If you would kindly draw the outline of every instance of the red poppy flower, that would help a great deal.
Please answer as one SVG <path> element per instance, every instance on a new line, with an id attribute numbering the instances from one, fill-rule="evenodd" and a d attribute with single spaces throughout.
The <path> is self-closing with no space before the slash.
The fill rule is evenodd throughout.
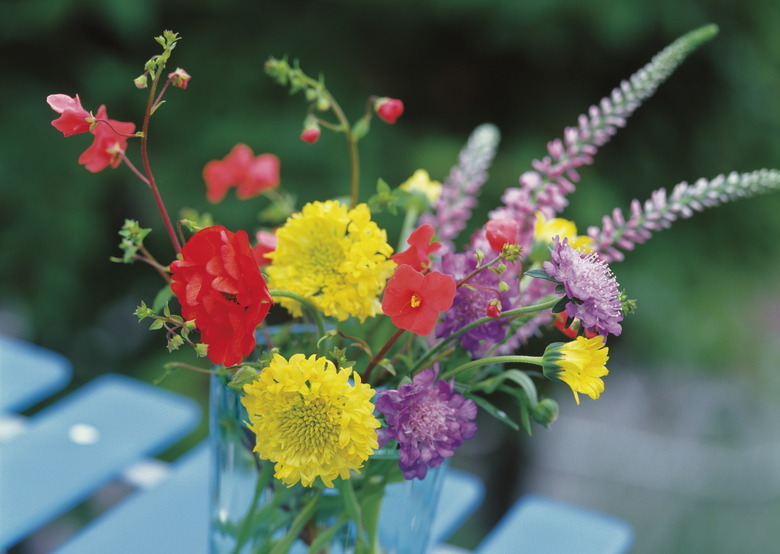
<path id="1" fill-rule="evenodd" d="M 375 103 L 375 109 L 378 116 L 386 122 L 393 125 L 402 114 L 405 108 L 401 100 L 386 97 L 378 99 Z"/>
<path id="2" fill-rule="evenodd" d="M 517 236 L 519 228 L 518 223 L 514 220 L 506 218 L 496 218 L 491 220 L 485 225 L 486 237 L 492 249 L 501 254 L 504 244 L 517 244 Z"/>
<path id="3" fill-rule="evenodd" d="M 52 121 L 52 125 L 66 137 L 79 133 L 88 132 L 94 119 L 82 106 L 78 94 L 74 97 L 70 97 L 64 94 L 56 94 L 47 96 L 47 102 L 52 109 L 62 116 Z"/>
<path id="4" fill-rule="evenodd" d="M 232 233 L 222 226 L 212 226 L 196 232 L 181 250 L 182 259 L 172 262 L 171 267 L 173 281 L 171 288 L 181 304 L 183 317 L 188 321 L 193 320 L 201 335 L 202 342 L 208 345 L 208 357 L 214 363 L 229 366 L 241 363 L 244 357 L 250 354 L 256 345 L 255 329 L 266 316 L 272 304 L 268 289 L 250 247 L 246 231 Z"/>
<path id="5" fill-rule="evenodd" d="M 116 168 L 121 162 L 121 155 L 126 150 L 128 137 L 134 133 L 136 124 L 108 119 L 106 107 L 101 105 L 95 117 L 99 121 L 90 132 L 95 136 L 92 145 L 82 153 L 78 160 L 89 172 L 98 172 L 109 166 Z"/>
<path id="6" fill-rule="evenodd" d="M 206 183 L 208 200 L 213 203 L 217 203 L 223 200 L 228 190 L 232 187 L 237 186 L 237 196 L 242 200 L 256 196 L 265 190 L 278 186 L 280 179 L 279 175 L 280 165 L 279 158 L 272 154 L 263 154 L 256 157 L 250 147 L 244 144 L 237 144 L 223 160 L 213 160 L 207 163 L 203 171 L 203 177 Z"/>
<path id="7" fill-rule="evenodd" d="M 438 272 L 422 273 L 405 264 L 397 267 L 392 277 L 388 280 L 382 303 L 382 309 L 385 314 L 391 317 L 393 324 L 402 329 L 408 330 L 421 336 L 425 336 L 431 333 L 438 320 L 438 315 L 451 307 L 456 291 L 456 283 L 452 277 Z"/>
<path id="8" fill-rule="evenodd" d="M 437 242 L 430 242 L 434 234 L 434 229 L 432 225 L 428 224 L 423 224 L 411 233 L 406 243 L 411 246 L 406 250 L 392 256 L 393 261 L 400 265 L 406 264 L 411 266 L 419 272 L 430 268 L 430 254 L 441 248 L 441 243 Z"/>

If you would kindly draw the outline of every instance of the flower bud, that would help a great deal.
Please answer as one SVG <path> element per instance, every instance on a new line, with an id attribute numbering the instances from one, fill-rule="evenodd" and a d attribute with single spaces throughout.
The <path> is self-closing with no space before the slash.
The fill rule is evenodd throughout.
<path id="1" fill-rule="evenodd" d="M 486 313 L 487 317 L 496 318 L 500 317 L 502 308 L 501 301 L 497 298 L 489 301 L 486 308 Z"/>
<path id="2" fill-rule="evenodd" d="M 390 124 L 394 124 L 398 118 L 404 112 L 404 106 L 401 100 L 384 97 L 378 99 L 374 104 L 374 108 L 377 114 L 381 119 Z"/>
<path id="3" fill-rule="evenodd" d="M 306 126 L 300 136 L 301 140 L 308 143 L 312 144 L 316 142 L 319 138 L 321 134 L 321 131 L 318 125 L 314 124 L 312 125 Z"/>
<path id="4" fill-rule="evenodd" d="M 496 218 L 491 220 L 485 225 L 486 237 L 492 249 L 500 254 L 503 251 L 504 245 L 508 244 L 512 245 L 517 244 L 517 238 L 519 227 L 518 223 L 514 220 L 507 218 Z"/>
<path id="5" fill-rule="evenodd" d="M 134 85 L 139 89 L 143 89 L 147 88 L 147 77 L 146 73 L 145 73 L 134 79 Z"/>
<path id="6" fill-rule="evenodd" d="M 180 68 L 178 68 L 167 76 L 171 79 L 173 86 L 179 88 L 186 89 L 189 81 L 191 77 L 187 72 Z"/>
<path id="7" fill-rule="evenodd" d="M 549 427 L 558 417 L 559 409 L 557 402 L 550 398 L 544 398 L 531 407 L 531 416 L 535 422 L 539 423 L 545 427 Z"/>

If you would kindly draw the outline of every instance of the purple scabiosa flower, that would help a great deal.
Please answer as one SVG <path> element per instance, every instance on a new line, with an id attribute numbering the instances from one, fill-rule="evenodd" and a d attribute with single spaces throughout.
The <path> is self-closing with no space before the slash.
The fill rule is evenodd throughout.
<path id="1" fill-rule="evenodd" d="M 565 311 L 569 317 L 579 319 L 585 329 L 604 335 L 611 334 L 618 336 L 622 330 L 620 323 L 623 317 L 617 282 L 608 265 L 595 254 L 573 249 L 568 243 L 568 239 L 564 238 L 562 243 L 556 235 L 549 261 L 543 263 L 543 267 L 546 273 L 563 285 L 566 295 L 570 300 L 566 305 Z"/>
<path id="2" fill-rule="evenodd" d="M 458 287 L 452 306 L 444 314 L 444 320 L 435 328 L 436 337 L 444 338 L 476 320 L 484 317 L 487 304 L 497 297 L 506 310 L 512 303 L 512 299 L 518 295 L 518 281 L 505 273 L 504 278 L 510 289 L 499 294 L 498 290 L 501 277 L 490 271 L 482 271 L 467 281 L 466 286 Z M 462 346 L 474 357 L 482 357 L 493 347 L 505 338 L 508 321 L 498 319 L 480 325 L 462 335 L 459 339 Z M 478 267 L 473 250 L 462 253 L 448 253 L 441 259 L 441 271 L 452 276 L 458 282 Z"/>
<path id="3" fill-rule="evenodd" d="M 434 369 L 428 368 L 417 374 L 409 384 L 402 385 L 396 390 L 385 390 L 377 393 L 375 405 L 376 409 L 385 416 L 387 427 L 377 430 L 379 448 L 383 447 L 390 439 L 399 442 L 399 466 L 406 480 L 424 479 L 429 468 L 439 467 L 447 457 L 451 457 L 464 441 L 476 435 L 477 425 L 472 421 L 477 415 L 477 404 L 454 391 L 453 381 L 438 380 L 438 363 Z"/>

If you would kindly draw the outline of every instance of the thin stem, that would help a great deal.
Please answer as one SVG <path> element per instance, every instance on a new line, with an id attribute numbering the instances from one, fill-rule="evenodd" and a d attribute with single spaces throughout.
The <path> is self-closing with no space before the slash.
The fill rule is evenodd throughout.
<path id="1" fill-rule="evenodd" d="M 148 155 L 148 129 L 152 111 L 155 104 L 154 99 L 162 68 L 161 66 L 155 75 L 151 85 L 146 109 L 142 126 L 141 149 L 142 160 L 148 184 L 151 190 L 172 244 L 177 254 L 181 252 L 181 245 L 177 236 L 173 225 L 168 214 L 152 173 Z"/>
<path id="2" fill-rule="evenodd" d="M 292 299 L 300 303 L 307 311 L 311 316 L 317 329 L 318 337 L 324 336 L 326 332 L 324 321 L 322 315 L 315 305 L 309 300 L 298 294 L 291 291 L 272 289 L 269 292 L 272 297 L 280 297 Z"/>
<path id="3" fill-rule="evenodd" d="M 452 378 L 462 372 L 472 368 L 486 365 L 506 363 L 523 363 L 537 365 L 542 365 L 544 359 L 540 356 L 510 355 L 499 356 L 484 358 L 473 360 L 451 370 L 443 372 L 440 379 Z"/>
<path id="4" fill-rule="evenodd" d="M 376 355 L 370 362 L 362 377 L 364 382 L 368 382 L 372 371 L 377 364 L 384 356 L 397 339 L 406 331 L 399 328 L 390 338 Z"/>
<path id="5" fill-rule="evenodd" d="M 479 273 L 490 267 L 494 263 L 500 260 L 501 256 L 500 255 L 495 258 L 486 264 L 484 264 L 476 268 L 470 273 L 458 282 L 457 285 L 459 287 L 465 284 L 469 280 Z"/>
<path id="6" fill-rule="evenodd" d="M 559 297 L 554 297 L 534 305 L 526 306 L 503 312 L 499 318 L 487 317 L 478 319 L 456 331 L 421 356 L 410 372 L 413 376 L 430 359 L 441 350 L 460 336 L 480 325 L 498 319 L 504 319 L 537 313 L 553 307 L 559 301 Z"/>
<path id="7" fill-rule="evenodd" d="M 120 156 L 128 168 L 142 181 L 148 186 L 150 185 L 148 180 L 146 176 L 141 173 L 130 160 L 127 156 L 125 152 L 121 152 Z"/>
<path id="8" fill-rule="evenodd" d="M 354 208 L 357 204 L 359 192 L 359 160 L 357 146 L 353 136 L 350 124 L 338 103 L 333 98 L 327 90 L 323 90 L 330 103 L 334 113 L 341 124 L 343 128 L 348 145 L 350 160 L 350 208 Z"/>

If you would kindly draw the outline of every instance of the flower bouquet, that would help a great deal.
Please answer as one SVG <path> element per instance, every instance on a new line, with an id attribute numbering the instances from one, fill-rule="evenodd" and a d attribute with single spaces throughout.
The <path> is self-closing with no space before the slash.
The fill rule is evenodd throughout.
<path id="1" fill-rule="evenodd" d="M 557 403 L 537 392 L 536 379 L 566 383 L 579 404 L 581 393 L 596 400 L 604 390 L 609 337 L 621 334 L 623 319 L 636 305 L 620 288 L 608 264 L 674 221 L 727 201 L 776 190 L 780 185 L 778 170 L 763 170 L 677 184 L 669 193 L 660 188 L 645 202 L 633 201 L 627 216 L 618 208 L 581 235 L 573 222 L 560 217 L 579 178 L 577 168 L 591 163 L 597 151 L 695 48 L 716 35 L 713 25 L 690 32 L 667 47 L 547 145 L 548 155 L 532 163 L 481 226 L 468 227 L 499 140 L 498 129 L 486 123 L 473 131 L 450 174 L 439 184 L 422 168 L 398 187 L 379 179 L 373 193 L 362 192 L 358 148 L 376 118 L 393 125 L 405 111 L 401 99 L 370 97 L 362 114 L 352 123 L 325 84 L 286 59 L 269 58 L 264 68 L 270 77 L 307 101 L 300 139 L 313 145 L 324 130 L 345 135 L 351 184 L 343 199 L 313 198 L 300 207 L 280 185 L 280 160 L 273 154 L 256 155 L 248 145 L 238 144 L 223 158 L 206 162 L 203 172 L 207 200 L 218 203 L 234 188 L 238 198 L 266 201 L 260 229 L 232 231 L 203 214 L 190 213 L 175 224 L 170 219 L 148 160 L 150 122 L 170 88 L 186 89 L 191 77 L 184 69 L 164 70 L 180 37 L 169 30 L 156 38 L 163 51 L 149 60 L 134 85 L 149 92 L 141 125 L 110 119 L 104 105 L 93 116 L 75 95 L 53 94 L 46 101 L 59 116 L 52 124 L 65 135 L 91 134 L 94 142 L 78 159 L 91 173 L 124 165 L 150 189 L 174 249 L 161 264 L 143 244 L 150 230 L 129 219 L 120 231 L 121 263 L 146 262 L 166 283 L 150 306 L 142 301 L 135 314 L 165 332 L 169 351 L 189 345 L 212 365 L 171 364 L 211 374 L 211 431 L 215 454 L 211 546 L 214 552 L 425 552 L 445 461 L 478 432 L 475 417 L 480 409 L 515 429 L 531 433 L 534 423 L 548 427 L 558 415 Z M 547 331 L 557 336 L 537 356 L 523 352 L 528 340 Z M 373 219 L 382 212 L 401 223 L 392 235 Z M 140 141 L 140 166 L 132 162 L 127 151 L 129 140 Z M 497 406 L 498 396 L 511 397 L 517 409 L 510 415 Z"/>

